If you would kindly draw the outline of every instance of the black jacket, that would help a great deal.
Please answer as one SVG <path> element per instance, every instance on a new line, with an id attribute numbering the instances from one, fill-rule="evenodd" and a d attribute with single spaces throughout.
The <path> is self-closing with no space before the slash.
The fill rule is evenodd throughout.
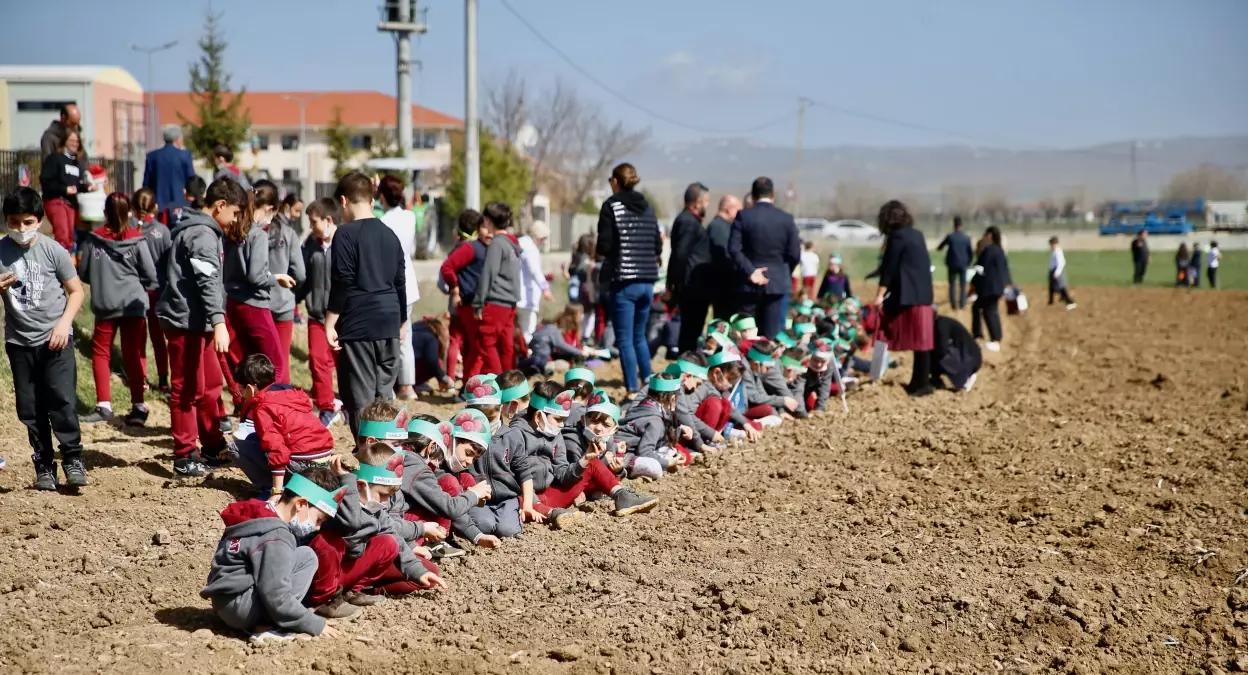
<path id="1" fill-rule="evenodd" d="M 1137 264 L 1147 263 L 1149 259 L 1149 248 L 1146 240 L 1137 238 L 1132 241 L 1131 249 L 1133 262 Z"/>
<path id="2" fill-rule="evenodd" d="M 71 186 L 76 187 L 79 193 L 83 191 L 91 184 L 89 174 L 79 164 L 77 159 L 71 159 L 62 152 L 57 152 L 44 158 L 40 176 L 40 182 L 42 195 L 45 200 L 55 198 L 65 198 L 73 204 L 77 203 L 77 196 L 67 194 L 67 188 Z"/>
<path id="3" fill-rule="evenodd" d="M 596 253 L 598 260 L 602 261 L 602 280 L 604 284 L 654 283 L 659 279 L 659 261 L 661 257 L 663 244 L 656 216 L 642 193 L 632 189 L 624 189 L 605 200 L 601 209 L 597 228 Z"/>
<path id="4" fill-rule="evenodd" d="M 934 347 L 931 359 L 933 376 L 947 375 L 955 387 L 962 388 L 971 375 L 977 372 L 982 367 L 982 354 L 981 349 L 965 326 L 955 319 L 939 315 L 935 317 L 934 340 Z"/>
<path id="5" fill-rule="evenodd" d="M 674 220 L 671 231 L 671 254 L 669 258 L 667 280 L 669 288 L 673 288 L 677 297 L 701 294 L 711 280 L 707 276 L 708 267 L 711 263 L 711 250 L 709 237 L 699 217 L 686 208 Z"/>
<path id="6" fill-rule="evenodd" d="M 339 340 L 366 341 L 391 339 L 399 336 L 401 324 L 407 321 L 407 293 L 403 250 L 396 235 L 379 219 L 367 218 L 343 224 L 335 233 L 330 263 L 331 283 L 327 311 L 340 315 L 337 326 Z"/>
<path id="7" fill-rule="evenodd" d="M 731 231 L 728 250 L 734 263 L 740 284 L 747 292 L 762 293 L 770 295 L 785 295 L 790 293 L 792 272 L 800 263 L 800 237 L 793 217 L 770 202 L 761 202 L 752 207 L 739 211 Z M 749 283 L 748 278 L 757 268 L 766 268 L 767 286 L 761 289 Z"/>
<path id="8" fill-rule="evenodd" d="M 879 284 L 889 290 L 883 308 L 886 313 L 893 314 L 904 308 L 933 304 L 933 293 L 930 258 L 923 233 L 911 227 L 897 229 L 887 236 L 883 261 L 880 266 Z"/>
<path id="9" fill-rule="evenodd" d="M 960 230 L 956 230 L 946 235 L 937 248 L 938 251 L 946 248 L 945 265 L 949 270 L 958 271 L 964 271 L 968 269 L 974 256 L 974 251 L 970 237 Z"/>
<path id="10" fill-rule="evenodd" d="M 728 247 L 731 235 L 732 223 L 725 220 L 717 214 L 707 228 L 707 235 L 710 258 L 710 271 L 718 280 L 721 289 L 724 280 L 735 278 L 735 266 L 728 251 Z"/>
<path id="11" fill-rule="evenodd" d="M 988 297 L 998 297 L 1004 294 L 1005 288 L 1013 285 L 1007 258 L 1002 248 L 996 244 L 990 244 L 981 252 L 976 264 L 984 270 L 974 278 L 975 289 L 981 295 Z"/>

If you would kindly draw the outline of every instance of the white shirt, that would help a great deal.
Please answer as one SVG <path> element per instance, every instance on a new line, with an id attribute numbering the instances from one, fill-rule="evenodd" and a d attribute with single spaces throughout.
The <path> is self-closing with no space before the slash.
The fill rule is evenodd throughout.
<path id="1" fill-rule="evenodd" d="M 1053 249 L 1051 253 L 1049 265 L 1049 270 L 1053 276 L 1060 276 L 1063 272 L 1066 265 L 1066 261 L 1061 247 Z"/>
<path id="2" fill-rule="evenodd" d="M 802 276 L 808 278 L 817 277 L 819 272 L 820 264 L 820 256 L 812 250 L 806 250 L 801 253 L 800 262 Z"/>
<path id="3" fill-rule="evenodd" d="M 384 213 L 381 217 L 382 222 L 387 225 L 399 240 L 402 248 L 405 266 L 406 300 L 409 306 L 416 303 L 419 299 L 419 290 L 413 268 L 413 252 L 415 244 L 416 228 L 416 217 L 414 213 L 401 207 L 397 207 Z"/>
<path id="4" fill-rule="evenodd" d="M 1208 256 L 1208 267 L 1211 269 L 1217 269 L 1220 264 L 1220 249 L 1216 246 L 1209 249 Z"/>
<path id="5" fill-rule="evenodd" d="M 539 308 L 543 291 L 547 289 L 548 285 L 541 264 L 541 254 L 535 242 L 531 236 L 525 235 L 518 239 L 521 251 L 521 262 L 522 280 L 519 300 L 516 307 L 535 312 Z"/>

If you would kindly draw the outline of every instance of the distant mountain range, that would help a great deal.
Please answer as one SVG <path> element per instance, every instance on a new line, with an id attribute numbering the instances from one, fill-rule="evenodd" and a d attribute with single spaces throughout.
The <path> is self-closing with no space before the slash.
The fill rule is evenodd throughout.
<path id="1" fill-rule="evenodd" d="M 1206 162 L 1238 173 L 1248 181 L 1248 136 L 1153 139 L 1135 143 L 1135 172 L 1136 194 L 1132 194 L 1131 141 L 1070 150 L 1013 150 L 964 144 L 915 147 L 881 147 L 849 146 L 805 149 L 799 184 L 802 203 L 827 202 L 833 198 L 837 181 L 865 181 L 881 193 L 936 203 L 953 188 L 983 193 L 991 190 L 1015 203 L 1074 198 L 1087 205 L 1104 200 L 1154 197 L 1173 175 Z M 652 143 L 634 160 L 647 190 L 666 203 L 678 204 L 685 185 L 698 179 L 718 193 L 725 190 L 744 195 L 754 177 L 768 174 L 782 192 L 789 184 L 794 164 L 794 148 L 762 144 L 754 141 L 726 139 L 696 143 Z"/>

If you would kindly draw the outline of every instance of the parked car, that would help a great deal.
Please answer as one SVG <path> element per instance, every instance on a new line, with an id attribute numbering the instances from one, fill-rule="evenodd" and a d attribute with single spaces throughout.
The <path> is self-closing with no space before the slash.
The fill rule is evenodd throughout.
<path id="1" fill-rule="evenodd" d="M 839 220 L 826 225 L 823 230 L 824 235 L 828 237 L 846 241 L 872 241 L 882 238 L 882 234 L 877 228 L 859 220 Z"/>

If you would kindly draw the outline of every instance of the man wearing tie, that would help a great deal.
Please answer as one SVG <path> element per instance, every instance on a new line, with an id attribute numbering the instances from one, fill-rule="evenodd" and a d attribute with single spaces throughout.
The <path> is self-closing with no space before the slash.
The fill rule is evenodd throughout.
<path id="1" fill-rule="evenodd" d="M 744 282 L 741 288 L 741 311 L 754 315 L 762 335 L 772 339 L 784 329 L 784 306 L 789 292 L 791 272 L 800 262 L 800 237 L 793 216 L 774 206 L 774 185 L 771 179 L 761 176 L 752 183 L 751 194 L 754 205 L 738 212 L 731 231 L 728 248 L 740 279 Z"/>

